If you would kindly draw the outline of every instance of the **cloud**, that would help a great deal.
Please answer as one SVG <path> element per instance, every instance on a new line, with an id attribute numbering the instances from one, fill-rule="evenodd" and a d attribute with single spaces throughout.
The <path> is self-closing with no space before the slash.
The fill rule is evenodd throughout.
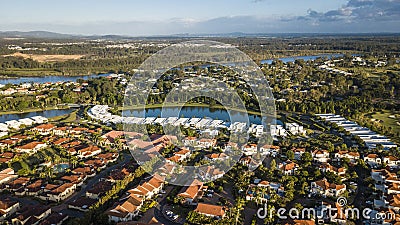
<path id="1" fill-rule="evenodd" d="M 311 9 L 308 12 L 306 16 L 301 16 L 296 19 L 303 20 L 311 20 L 321 22 L 326 22 L 341 21 L 349 23 L 354 22 L 358 22 L 365 21 L 363 22 L 386 21 L 400 21 L 400 0 L 349 0 L 346 5 L 343 6 L 338 9 L 328 11 L 324 13 L 322 12 L 317 12 Z"/>

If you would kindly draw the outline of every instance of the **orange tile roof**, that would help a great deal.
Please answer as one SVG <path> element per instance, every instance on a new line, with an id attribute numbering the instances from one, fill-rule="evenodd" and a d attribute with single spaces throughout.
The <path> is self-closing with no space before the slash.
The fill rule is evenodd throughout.
<path id="1" fill-rule="evenodd" d="M 36 126 L 35 129 L 40 130 L 44 130 L 42 131 L 48 130 L 50 130 L 56 127 L 52 124 L 41 124 L 43 125 Z"/>
<path id="2" fill-rule="evenodd" d="M 225 215 L 225 211 L 224 207 L 216 205 L 202 203 L 198 203 L 198 204 L 195 210 L 194 211 L 199 213 L 202 214 L 217 216 L 222 217 Z"/>
<path id="3" fill-rule="evenodd" d="M 203 182 L 200 181 L 196 179 L 190 184 L 190 186 L 185 187 L 185 190 L 177 195 L 182 197 L 194 199 L 198 194 L 200 190 L 201 190 L 203 186 Z"/>

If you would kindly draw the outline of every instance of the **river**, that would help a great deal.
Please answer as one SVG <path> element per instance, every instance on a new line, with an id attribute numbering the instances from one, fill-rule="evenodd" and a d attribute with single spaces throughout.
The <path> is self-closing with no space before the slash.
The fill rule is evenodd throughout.
<path id="1" fill-rule="evenodd" d="M 179 108 L 175 107 L 165 107 L 162 115 L 162 108 L 156 108 L 146 109 L 145 113 L 140 110 L 124 110 L 122 115 L 126 117 L 128 116 L 141 117 L 145 116 L 146 117 L 164 117 L 162 118 L 171 117 L 179 117 L 190 118 L 194 117 L 201 118 L 207 117 L 216 120 L 218 119 L 227 122 L 228 124 L 232 121 L 241 122 L 247 122 L 247 114 L 242 112 L 233 111 L 230 119 L 229 113 L 224 109 L 214 109 L 206 107 L 194 106 L 184 106 L 179 112 Z M 250 123 L 257 124 L 261 124 L 261 117 L 256 115 L 248 115 L 248 119 Z M 283 124 L 279 121 L 277 121 L 277 124 Z"/>
<path id="2" fill-rule="evenodd" d="M 71 108 L 69 109 L 58 109 L 41 111 L 25 113 L 15 114 L 8 114 L 0 115 L 0 123 L 4 123 L 6 121 L 24 119 L 22 118 L 27 118 L 35 116 L 42 116 L 48 118 L 59 116 L 71 113 L 71 112 L 76 109 Z"/>
<path id="3" fill-rule="evenodd" d="M 280 60 L 285 63 L 292 62 L 293 62 L 296 60 L 301 60 L 301 59 L 305 61 L 312 60 L 312 61 L 317 59 L 318 58 L 326 57 L 326 58 L 330 59 L 334 58 L 341 57 L 344 55 L 342 54 L 321 54 L 319 55 L 303 56 L 291 57 L 277 58 Z M 267 59 L 265 60 L 261 60 L 261 64 L 271 64 L 275 59 Z"/>
<path id="4" fill-rule="evenodd" d="M 58 82 L 75 82 L 79 79 L 82 79 L 87 80 L 91 78 L 104 77 L 108 76 L 110 74 L 98 74 L 100 75 L 93 74 L 93 75 L 73 76 L 50 76 L 30 77 L 20 77 L 4 78 L 0 78 L 0 84 L 10 84 L 31 83 L 45 83 L 49 82 L 53 83 Z"/>

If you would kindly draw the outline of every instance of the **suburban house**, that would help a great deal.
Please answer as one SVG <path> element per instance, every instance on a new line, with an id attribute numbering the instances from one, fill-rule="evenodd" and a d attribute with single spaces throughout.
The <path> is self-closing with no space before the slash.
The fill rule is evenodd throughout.
<path id="1" fill-rule="evenodd" d="M 197 142 L 197 138 L 195 137 L 185 137 L 183 140 L 183 144 L 186 146 L 195 146 Z"/>
<path id="2" fill-rule="evenodd" d="M 339 151 L 334 154 L 334 160 L 337 161 L 344 158 L 350 159 L 351 162 L 354 163 L 356 162 L 356 160 L 360 159 L 360 154 L 357 152 L 342 151 L 344 150 L 340 151 Z"/>
<path id="3" fill-rule="evenodd" d="M 39 125 L 31 129 L 32 131 L 42 135 L 46 135 L 50 134 L 53 129 L 57 127 L 52 124 L 43 124 Z"/>
<path id="4" fill-rule="evenodd" d="M 297 160 L 301 160 L 301 156 L 305 153 L 306 149 L 304 148 L 295 148 L 291 150 L 294 152 L 294 159 Z"/>
<path id="5" fill-rule="evenodd" d="M 202 178 L 203 179 L 214 179 L 212 180 L 218 179 L 222 177 L 223 177 L 224 173 L 225 172 L 221 171 L 217 166 L 217 168 L 213 165 L 211 166 L 204 166 L 199 168 L 198 171 L 198 176 Z"/>
<path id="6" fill-rule="evenodd" d="M 103 140 L 102 139 L 102 144 L 105 145 L 110 145 L 115 144 L 116 140 L 118 139 L 123 143 L 125 143 L 126 142 L 125 137 L 134 138 L 139 138 L 144 135 L 139 133 L 133 132 L 117 131 L 113 130 L 101 136 Z"/>
<path id="7" fill-rule="evenodd" d="M 67 214 L 63 213 L 54 212 L 52 213 L 42 221 L 41 221 L 39 225 L 61 225 L 70 217 Z"/>
<path id="8" fill-rule="evenodd" d="M 82 148 L 77 151 L 78 155 L 78 157 L 83 158 L 87 158 L 92 157 L 101 153 L 101 148 L 98 148 L 100 147 L 93 145 L 91 145 L 84 148 Z"/>
<path id="9" fill-rule="evenodd" d="M 197 199 L 202 197 L 203 191 L 203 182 L 200 181 L 196 179 L 188 186 L 183 187 L 181 192 L 177 195 L 184 198 L 184 201 L 182 201 L 186 204 L 192 205 L 196 205 L 197 203 Z"/>
<path id="10" fill-rule="evenodd" d="M 0 172 L 0 185 L 3 184 L 9 183 L 9 182 L 14 180 L 18 178 L 18 174 L 17 176 L 12 168 L 8 168 L 6 169 L 5 169 L 1 171 Z"/>
<path id="11" fill-rule="evenodd" d="M 19 203 L 20 202 L 9 199 L 4 199 L 0 200 L 0 221 L 5 221 L 3 220 L 9 217 L 14 214 L 18 209 L 19 211 L 20 205 Z"/>
<path id="12" fill-rule="evenodd" d="M 205 155 L 206 160 L 212 161 L 221 160 L 226 160 L 230 157 L 224 153 L 211 153 L 213 154 L 209 154 Z"/>
<path id="13" fill-rule="evenodd" d="M 19 210 L 20 214 L 16 217 L 12 219 L 12 224 L 24 225 L 33 224 L 37 224 L 41 221 L 43 220 L 51 214 L 51 207 L 47 206 L 39 205 L 40 204 L 36 205 L 28 205 L 24 207 Z"/>
<path id="14" fill-rule="evenodd" d="M 280 147 L 278 146 L 266 144 L 267 145 L 265 145 L 260 148 L 260 152 L 264 153 L 264 154 L 273 156 L 274 158 L 278 153 L 279 155 L 280 149 Z"/>
<path id="15" fill-rule="evenodd" d="M 206 148 L 215 147 L 217 143 L 217 140 L 215 139 L 211 139 L 203 138 L 197 141 L 197 147 Z"/>
<path id="16" fill-rule="evenodd" d="M 229 142 L 225 144 L 224 147 L 223 151 L 231 151 L 235 149 L 238 149 L 238 144 L 234 142 Z"/>
<path id="17" fill-rule="evenodd" d="M 298 169 L 299 168 L 298 164 L 289 160 L 286 161 L 278 164 L 279 171 L 280 170 L 286 175 L 294 175 L 294 174 Z"/>
<path id="18" fill-rule="evenodd" d="M 160 192 L 160 190 L 162 190 L 164 183 L 163 178 L 158 175 L 154 175 L 149 181 L 142 183 L 144 184 L 139 185 L 135 188 L 128 191 L 131 195 L 135 195 L 141 198 L 145 199 L 149 199 Z"/>
<path id="19" fill-rule="evenodd" d="M 47 144 L 46 144 L 42 142 L 34 141 L 27 144 L 20 146 L 16 147 L 15 150 L 19 153 L 24 153 L 33 154 L 42 149 L 47 147 Z"/>
<path id="20" fill-rule="evenodd" d="M 185 148 L 181 148 L 180 150 L 174 153 L 174 155 L 179 156 L 181 160 L 185 160 L 189 158 L 191 154 L 191 151 L 189 149 Z"/>
<path id="21" fill-rule="evenodd" d="M 112 182 L 108 181 L 100 181 L 94 185 L 93 186 L 92 188 L 86 191 L 86 197 L 87 197 L 91 199 L 98 199 L 108 191 L 112 189 L 113 185 Z"/>
<path id="22" fill-rule="evenodd" d="M 127 200 L 126 200 L 121 204 L 119 204 L 105 212 L 108 216 L 110 222 L 123 222 L 132 221 L 132 219 L 138 215 L 139 211 L 143 204 L 143 199 L 139 197 L 134 195 L 130 195 Z"/>
<path id="23" fill-rule="evenodd" d="M 346 186 L 345 184 L 339 185 L 340 184 L 329 183 L 324 177 L 324 179 L 317 181 L 311 183 L 311 191 L 313 194 L 317 194 L 325 196 L 331 196 L 336 197 L 340 195 L 345 191 L 346 191 Z"/>
<path id="24" fill-rule="evenodd" d="M 375 167 L 382 164 L 382 159 L 376 154 L 368 154 L 368 155 L 364 157 L 364 160 L 369 166 L 374 167 Z"/>
<path id="25" fill-rule="evenodd" d="M 243 146 L 242 145 L 242 150 L 245 155 L 249 156 L 255 154 L 256 154 L 258 149 L 256 144 L 247 144 Z"/>
<path id="26" fill-rule="evenodd" d="M 395 168 L 400 168 L 400 159 L 396 158 L 398 157 L 391 156 L 387 156 L 383 158 L 383 162 L 386 163 L 387 166 Z"/>
<path id="27" fill-rule="evenodd" d="M 202 215 L 203 215 L 216 218 L 224 218 L 225 216 L 225 208 L 222 206 L 215 205 L 202 203 L 198 203 L 196 208 L 194 211 Z"/>
<path id="28" fill-rule="evenodd" d="M 326 163 L 322 163 L 319 167 L 320 170 L 325 173 L 327 172 L 331 172 L 335 174 L 336 175 L 340 176 L 344 176 L 345 175 L 347 170 L 343 167 L 338 167 L 340 168 L 330 165 L 332 164 Z"/>
<path id="29" fill-rule="evenodd" d="M 52 185 L 49 187 L 48 188 L 42 196 L 43 196 L 42 199 L 47 200 L 53 201 L 55 202 L 59 202 L 64 200 L 73 194 L 76 189 L 76 184 L 70 183 L 65 183 L 61 185 Z"/>
<path id="30" fill-rule="evenodd" d="M 328 151 L 324 150 L 316 150 L 312 152 L 312 156 L 315 162 L 316 161 L 324 163 L 322 162 L 328 162 L 330 160 L 329 153 Z"/>

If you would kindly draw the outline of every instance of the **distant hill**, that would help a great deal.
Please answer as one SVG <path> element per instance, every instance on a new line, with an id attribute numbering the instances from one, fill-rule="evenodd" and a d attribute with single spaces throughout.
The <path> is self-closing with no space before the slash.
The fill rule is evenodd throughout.
<path id="1" fill-rule="evenodd" d="M 77 35 L 73 35 L 57 33 L 53 32 L 43 31 L 30 31 L 26 32 L 18 31 L 0 31 L 0 37 L 12 37 L 31 38 L 55 38 L 53 39 L 61 38 L 61 39 L 65 38 L 69 38 L 78 37 Z"/>
<path id="2" fill-rule="evenodd" d="M 38 38 L 61 39 L 70 39 L 68 38 L 77 39 L 81 38 L 90 39 L 112 39 L 116 40 L 121 39 L 131 39 L 146 38 L 150 39 L 155 38 L 193 38 L 200 37 L 198 38 L 213 37 L 314 37 L 319 36 L 324 37 L 328 36 L 332 37 L 339 36 L 380 36 L 393 35 L 397 36 L 400 34 L 388 33 L 383 33 L 369 34 L 365 33 L 361 34 L 350 34 L 318 33 L 244 33 L 240 32 L 226 33 L 219 33 L 209 34 L 205 33 L 201 34 L 192 34 L 188 33 L 165 35 L 137 36 L 121 35 L 115 35 L 111 34 L 105 35 L 85 35 L 65 34 L 53 32 L 45 31 L 29 31 L 25 32 L 21 31 L 0 31 L 0 37 L 19 38 Z"/>

